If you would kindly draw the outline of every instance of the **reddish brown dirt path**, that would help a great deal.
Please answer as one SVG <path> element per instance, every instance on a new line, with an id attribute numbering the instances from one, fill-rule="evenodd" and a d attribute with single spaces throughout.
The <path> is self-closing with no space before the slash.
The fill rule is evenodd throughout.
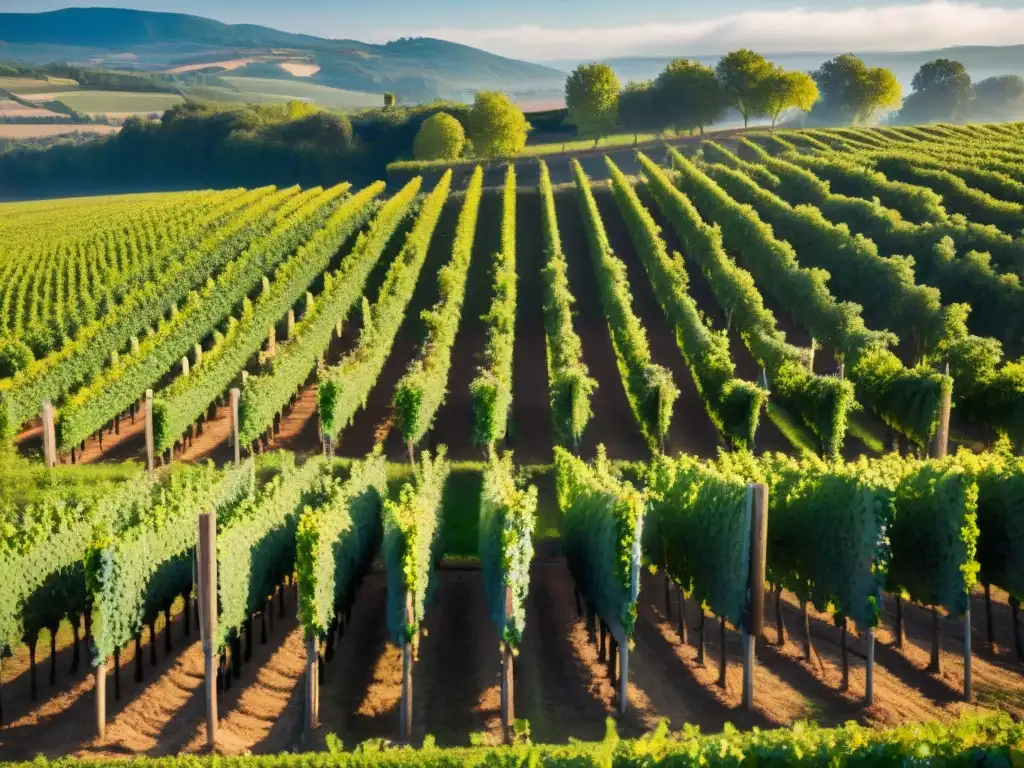
<path id="1" fill-rule="evenodd" d="M 522 463 L 546 463 L 551 462 L 553 441 L 543 311 L 543 279 L 541 273 L 544 263 L 541 209 L 539 193 L 535 189 L 528 192 L 520 191 L 517 196 L 516 228 L 517 304 L 513 365 L 513 397 L 511 418 L 509 424 L 509 444 L 515 451 L 516 461 Z"/>
<path id="2" fill-rule="evenodd" d="M 680 393 L 674 405 L 673 418 L 664 444 L 669 453 L 682 452 L 705 458 L 714 457 L 724 441 L 707 414 L 688 367 L 679 350 L 673 333 L 668 325 L 646 273 L 634 250 L 627 228 L 608 187 L 595 187 L 594 192 L 611 245 L 617 255 L 626 265 L 633 301 L 633 309 L 646 331 L 653 361 L 668 368 Z"/>
<path id="3" fill-rule="evenodd" d="M 144 682 L 135 683 L 134 644 L 121 653 L 121 700 L 113 700 L 113 672 L 108 677 L 108 715 L 106 739 L 96 743 L 94 727 L 94 676 L 84 666 L 78 675 L 61 678 L 57 695 L 44 700 L 46 685 L 41 686 L 40 704 L 27 704 L 27 675 L 22 674 L 4 689 L 7 697 L 15 703 L 8 725 L 0 730 L 0 742 L 6 759 L 29 759 L 39 753 L 51 757 L 70 755 L 87 758 L 112 758 L 135 754 L 163 755 L 204 750 L 205 738 L 205 701 L 203 693 L 203 656 L 194 623 L 190 639 L 183 636 L 183 618 L 180 611 L 172 623 L 173 651 L 164 652 L 164 628 L 157 628 L 158 664 L 151 666 L 148 632 L 143 646 Z M 276 620 L 266 645 L 260 644 L 257 631 L 251 661 L 243 664 L 241 678 L 219 694 L 220 750 L 226 753 L 282 751 L 294 743 L 301 714 L 299 703 L 302 645 L 294 617 L 295 591 L 289 587 L 285 598 L 288 618 Z M 60 665 L 69 657 L 69 650 L 60 651 Z"/>
<path id="4" fill-rule="evenodd" d="M 472 444 L 474 421 L 470 385 L 482 360 L 487 338 L 487 326 L 482 318 L 488 311 L 493 298 L 491 274 L 495 255 L 500 249 L 501 197 L 496 190 L 487 190 L 482 194 L 460 325 L 453 350 L 446 400 L 436 415 L 433 428 L 426 438 L 431 445 L 444 444 L 448 446 L 450 458 L 457 460 L 473 460 L 482 457 L 483 451 Z"/>
<path id="5" fill-rule="evenodd" d="M 591 399 L 593 415 L 581 441 L 580 456 L 594 458 L 598 444 L 605 444 L 610 457 L 618 459 L 643 460 L 651 455 L 632 413 L 616 362 L 607 323 L 602 310 L 582 217 L 573 190 L 565 190 L 555 194 L 556 211 L 563 250 L 567 263 L 570 288 L 576 302 L 574 308 L 574 327 L 582 342 L 584 360 L 591 376 L 599 383 Z"/>

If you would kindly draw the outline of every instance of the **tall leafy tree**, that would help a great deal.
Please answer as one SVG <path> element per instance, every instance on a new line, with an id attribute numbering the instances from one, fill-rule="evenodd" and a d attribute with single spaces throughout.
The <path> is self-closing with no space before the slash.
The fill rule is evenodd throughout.
<path id="1" fill-rule="evenodd" d="M 772 66 L 763 56 L 749 49 L 742 49 L 728 54 L 721 59 L 716 67 L 716 75 L 728 104 L 736 108 L 744 118 L 744 128 L 748 127 L 750 118 L 766 114 L 764 81 L 772 74 Z"/>
<path id="2" fill-rule="evenodd" d="M 820 97 L 818 86 L 810 75 L 799 71 L 786 71 L 776 66 L 763 83 L 764 94 L 763 101 L 766 114 L 771 118 L 773 129 L 779 119 L 787 110 L 793 109 L 809 112 Z"/>
<path id="3" fill-rule="evenodd" d="M 1018 119 L 1024 112 L 1024 78 L 1016 75 L 1004 75 L 985 79 L 974 85 L 974 104 L 972 108 L 972 120 L 1003 120 Z"/>
<path id="4" fill-rule="evenodd" d="M 971 79 L 962 63 L 948 59 L 942 58 L 923 64 L 912 80 L 913 92 L 905 101 L 899 116 L 901 122 L 918 122 L 960 120 L 966 119 L 973 93 Z"/>
<path id="5" fill-rule="evenodd" d="M 721 115 L 727 105 L 726 99 L 714 70 L 698 62 L 679 58 L 670 62 L 655 81 L 657 108 L 664 126 L 672 126 L 675 130 L 699 128 L 702 135 L 705 126 L 714 123 Z"/>
<path id="6" fill-rule="evenodd" d="M 608 65 L 597 63 L 579 65 L 567 78 L 565 91 L 569 122 L 575 124 L 579 135 L 595 138 L 595 146 L 601 137 L 613 131 L 618 122 L 619 94 L 621 87 L 618 79 L 614 72 Z"/>
<path id="7" fill-rule="evenodd" d="M 890 70 L 883 68 L 870 68 L 859 58 L 852 54 L 843 54 L 823 63 L 812 75 L 820 92 L 820 99 L 812 111 L 812 116 L 817 122 L 834 124 L 867 122 L 881 112 L 899 107 L 902 100 L 902 88 L 895 76 Z"/>
<path id="8" fill-rule="evenodd" d="M 478 92 L 469 117 L 470 138 L 476 153 L 482 157 L 511 157 L 521 152 L 525 146 L 530 126 L 521 110 L 513 104 L 505 94 L 498 92 Z"/>
<path id="9" fill-rule="evenodd" d="M 659 132 L 663 130 L 664 124 L 658 111 L 657 104 L 657 92 L 653 81 L 629 81 L 619 96 L 619 122 L 624 129 L 634 134 L 634 144 L 638 143 L 638 135 L 642 132 Z"/>

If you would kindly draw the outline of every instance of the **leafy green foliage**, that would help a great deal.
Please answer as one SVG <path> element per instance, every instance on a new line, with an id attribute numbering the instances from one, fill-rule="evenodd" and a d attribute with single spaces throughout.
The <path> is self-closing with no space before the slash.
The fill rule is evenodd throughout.
<path id="1" fill-rule="evenodd" d="M 387 623 L 392 642 L 397 645 L 418 644 L 419 630 L 437 562 L 440 557 L 441 504 L 445 485 L 450 469 L 445 447 L 440 446 L 434 458 L 425 450 L 417 466 L 414 483 L 408 482 L 401 487 L 397 499 L 388 498 L 384 503 L 383 522 L 384 537 L 383 556 L 388 575 L 387 606 Z M 406 619 L 406 594 L 411 595 L 412 614 L 410 624 Z"/>
<path id="2" fill-rule="evenodd" d="M 270 214 L 296 195 L 297 187 L 276 192 L 271 188 L 261 188 L 230 199 L 222 206 L 215 208 L 191 235 L 168 245 L 171 253 L 162 272 L 129 294 L 114 309 L 80 329 L 72 341 L 65 343 L 60 350 L 34 362 L 13 378 L 0 380 L 0 398 L 6 402 L 10 413 L 9 429 L 14 430 L 38 414 L 43 400 L 59 401 L 108 365 L 112 355 L 126 348 L 133 337 L 154 326 L 195 289 L 203 284 L 250 243 L 273 228 L 277 217 Z"/>
<path id="3" fill-rule="evenodd" d="M 743 117 L 745 129 L 750 118 L 764 115 L 767 109 L 765 83 L 772 74 L 772 65 L 762 56 L 748 49 L 741 49 L 729 53 L 720 60 L 716 66 L 716 75 L 723 93 L 729 104 L 737 109 Z"/>
<path id="4" fill-rule="evenodd" d="M 951 379 L 923 366 L 908 370 L 887 347 L 896 339 L 891 333 L 869 330 L 860 315 L 861 308 L 857 304 L 838 303 L 826 286 L 828 272 L 800 267 L 793 246 L 776 238 L 771 228 L 762 222 L 753 210 L 736 202 L 723 190 L 674 149 L 669 152 L 680 175 L 680 185 L 704 216 L 721 225 L 724 245 L 750 272 L 761 287 L 777 301 L 791 310 L 795 319 L 817 339 L 833 349 L 846 360 L 849 377 L 855 382 L 858 400 L 869 407 L 889 425 L 902 432 L 919 445 L 925 445 L 934 433 L 938 423 L 939 408 L 946 392 L 952 385 Z"/>
<path id="5" fill-rule="evenodd" d="M 636 767 L 656 764 L 717 767 L 734 766 L 739 762 L 817 765 L 880 763 L 893 765 L 918 763 L 1006 765 L 1018 758 L 1024 727 L 1005 712 L 985 717 L 968 716 L 956 721 L 906 725 L 886 730 L 851 722 L 833 729 L 802 722 L 786 728 L 741 730 L 728 726 L 723 734 L 704 735 L 691 726 L 670 734 L 664 727 L 635 740 L 618 739 L 613 722 L 604 741 L 551 745 L 520 744 L 501 747 L 440 748 L 426 743 L 422 749 L 398 747 L 333 752 L 325 758 L 322 754 L 285 754 L 271 756 L 139 758 L 138 763 L 145 768 L 209 768 L 217 764 L 232 768 L 298 768 L 316 759 L 339 768 L 413 768 L 460 768 L 475 765 L 541 765 L 559 768 L 582 765 Z M 67 763 L 40 758 L 31 764 L 44 768 Z"/>
<path id="6" fill-rule="evenodd" d="M 471 386 L 474 416 L 474 443 L 488 447 L 506 436 L 512 399 L 512 371 L 517 300 L 516 245 L 516 207 L 517 185 L 514 164 L 509 164 L 502 195 L 501 249 L 496 255 L 492 269 L 494 297 L 488 314 L 483 318 L 488 327 L 488 338 L 484 353 L 484 364 L 479 368 Z"/>
<path id="7" fill-rule="evenodd" d="M 825 62 L 812 75 L 821 93 L 821 99 L 812 113 L 812 117 L 826 123 L 860 123 L 867 122 L 878 113 L 899 107 L 902 100 L 902 87 L 892 71 L 882 68 L 870 68 L 859 58 L 851 54 L 844 54 Z"/>
<path id="8" fill-rule="evenodd" d="M 154 400 L 154 438 L 157 451 L 169 449 L 183 432 L 206 412 L 212 402 L 225 391 L 266 339 L 268 328 L 273 328 L 330 262 L 339 247 L 366 219 L 370 210 L 369 204 L 381 190 L 380 184 L 369 187 L 345 201 L 312 237 L 274 271 L 273 278 L 254 304 L 243 300 L 240 318 L 230 317 L 225 334 L 215 337 L 214 345 L 187 377 L 178 378 L 168 387 L 157 394 Z"/>
<path id="9" fill-rule="evenodd" d="M 483 169 L 478 166 L 469 181 L 452 246 L 452 258 L 440 271 L 438 277 L 440 298 L 433 308 L 424 312 L 422 316 L 427 328 L 427 335 L 422 347 L 406 373 L 396 386 L 393 402 L 398 424 L 406 441 L 410 443 L 418 443 L 431 427 L 435 416 L 446 397 L 452 350 L 458 331 L 465 294 L 467 277 L 471 261 L 479 208 L 482 195 Z"/>
<path id="10" fill-rule="evenodd" d="M 469 118 L 469 133 L 474 151 L 478 156 L 487 158 L 500 157 L 511 157 L 520 153 L 526 145 L 527 133 L 531 129 L 522 111 L 503 93 L 482 91 L 477 93 Z"/>
<path id="11" fill-rule="evenodd" d="M 215 641 L 217 650 L 222 650 L 232 635 L 239 633 L 245 623 L 265 602 L 285 576 L 295 571 L 297 520 L 304 501 L 308 498 L 323 469 L 321 457 L 313 457 L 297 468 L 292 454 L 272 454 L 273 460 L 280 463 L 275 468 L 276 474 L 257 493 L 246 498 L 221 521 L 217 533 L 217 569 L 219 616 Z"/>
<path id="12" fill-rule="evenodd" d="M 712 465 L 682 455 L 675 459 L 664 456 L 657 456 L 647 470 L 645 479 L 650 505 L 644 528 L 644 555 L 654 564 L 665 568 L 669 576 L 701 605 L 707 605 L 713 613 L 739 626 L 747 611 L 751 519 L 747 483 L 740 477 L 722 472 Z"/>
<path id="13" fill-rule="evenodd" d="M 661 125 L 671 125 L 676 131 L 698 128 L 703 132 L 704 127 L 715 122 L 725 110 L 727 102 L 714 70 L 696 61 L 678 58 L 669 62 L 654 82 L 654 98 Z"/>
<path id="14" fill-rule="evenodd" d="M 381 510 L 387 482 L 386 465 L 381 451 L 376 451 L 352 465 L 345 481 L 327 473 L 321 480 L 314 503 L 303 507 L 296 531 L 295 564 L 299 587 L 299 617 L 307 636 L 318 636 L 327 633 L 337 615 L 351 604 L 355 589 L 375 554 L 381 538 Z"/>
<path id="15" fill-rule="evenodd" d="M 323 431 L 335 437 L 363 404 L 378 378 L 405 317 L 405 312 L 413 293 L 437 223 L 449 192 L 452 174 L 447 171 L 424 202 L 416 222 L 407 237 L 401 252 L 390 267 L 375 304 L 364 311 L 364 321 L 358 345 L 337 364 L 322 371 L 318 391 L 318 399 Z"/>
<path id="16" fill-rule="evenodd" d="M 157 486 L 146 503 L 135 506 L 119 532 L 97 528 L 85 558 L 86 585 L 94 606 L 93 626 L 94 664 L 98 665 L 110 657 L 115 649 L 125 646 L 151 618 L 171 606 L 177 597 L 191 591 L 193 575 L 192 553 L 198 538 L 197 514 L 204 512 L 218 514 L 243 500 L 253 492 L 255 477 L 252 460 L 220 472 L 211 465 L 174 465 L 166 481 Z"/>
<path id="17" fill-rule="evenodd" d="M 852 383 L 832 377 L 816 376 L 810 372 L 806 352 L 788 344 L 771 311 L 767 309 L 750 273 L 738 266 L 725 251 L 720 228 L 706 225 L 689 199 L 675 188 L 665 173 L 641 153 L 639 159 L 654 199 L 693 259 L 707 278 L 718 302 L 736 324 L 747 348 L 768 373 L 772 396 L 794 414 L 817 436 L 826 455 L 837 455 L 841 450 L 846 431 L 849 412 L 856 407 Z"/>
<path id="18" fill-rule="evenodd" d="M 530 568 L 534 553 L 533 536 L 536 525 L 537 489 L 532 485 L 524 488 L 514 475 L 511 452 L 500 457 L 492 453 L 483 475 L 483 487 L 480 500 L 479 551 L 485 592 L 492 620 L 498 628 L 505 643 L 514 649 L 520 645 L 526 622 L 525 605 L 529 590 Z M 512 592 L 512 615 L 506 614 L 506 588 Z"/>
<path id="19" fill-rule="evenodd" d="M 447 113 L 439 112 L 424 121 L 416 135 L 413 146 L 414 157 L 418 161 L 452 160 L 461 156 L 466 142 L 465 130 L 458 120 Z"/>
<path id="20" fill-rule="evenodd" d="M 577 446 L 592 415 L 590 397 L 599 384 L 590 375 L 583 359 L 582 343 L 573 326 L 572 307 L 575 300 L 571 292 L 568 279 L 568 265 L 562 250 L 554 199 L 548 168 L 544 161 L 539 161 L 540 175 L 539 191 L 541 198 L 542 222 L 546 263 L 542 274 L 544 279 L 544 317 L 546 334 L 550 401 L 555 439 L 560 444 Z"/>
<path id="21" fill-rule="evenodd" d="M 689 293 L 689 281 L 681 255 L 675 252 L 670 256 L 657 224 L 641 202 L 632 184 L 607 157 L 606 162 L 611 175 L 613 192 L 637 253 L 646 270 L 655 294 L 690 370 L 707 412 L 715 426 L 734 445 L 752 447 L 762 407 L 767 400 L 767 393 L 754 384 L 735 378 L 735 366 L 729 352 L 727 331 L 711 329 Z"/>
<path id="22" fill-rule="evenodd" d="M 610 627 L 620 626 L 627 639 L 632 636 L 637 615 L 636 602 L 639 592 L 639 575 L 645 504 L 645 496 L 629 483 L 621 481 L 613 475 L 603 446 L 599 446 L 597 460 L 591 466 L 559 447 L 555 447 L 555 473 L 558 504 L 563 516 L 562 540 L 569 568 L 578 589 Z"/>
<path id="23" fill-rule="evenodd" d="M 295 327 L 292 337 L 277 346 L 276 352 L 262 367 L 257 375 L 247 377 L 243 385 L 239 417 L 239 439 L 244 444 L 251 444 L 270 427 L 276 414 L 280 414 L 289 398 L 299 391 L 323 356 L 337 327 L 346 321 L 356 303 L 362 296 L 368 278 L 395 232 L 412 210 L 414 199 L 421 184 L 416 178 L 380 207 L 368 230 L 360 235 L 336 271 L 324 274 L 323 290 Z M 339 217 L 335 227 L 329 225 L 303 247 L 318 258 L 329 260 L 341 245 L 370 215 L 369 201 L 385 188 L 379 181 L 354 197 L 347 217 Z M 252 343 L 257 344 L 258 326 L 254 326 Z"/>
<path id="24" fill-rule="evenodd" d="M 171 318 L 159 324 L 155 333 L 145 339 L 129 354 L 123 356 L 67 401 L 58 411 L 57 434 L 60 449 L 68 451 L 138 400 L 139 396 L 170 370 L 219 322 L 262 281 L 264 274 L 283 262 L 326 221 L 349 187 L 346 183 L 322 193 L 310 196 L 302 206 L 285 216 L 278 216 L 271 231 L 255 240 L 235 259 L 227 264 L 217 279 L 198 291 L 190 293 L 183 308 L 172 311 Z"/>
<path id="25" fill-rule="evenodd" d="M 572 167 L 576 182 L 577 197 L 586 229 L 590 254 L 598 285 L 601 301 L 628 399 L 638 423 L 649 445 L 655 449 L 666 435 L 671 421 L 673 405 L 679 393 L 668 370 L 653 363 L 643 327 L 632 309 L 632 298 L 624 264 L 613 252 L 588 180 L 579 163 L 573 158 Z"/>

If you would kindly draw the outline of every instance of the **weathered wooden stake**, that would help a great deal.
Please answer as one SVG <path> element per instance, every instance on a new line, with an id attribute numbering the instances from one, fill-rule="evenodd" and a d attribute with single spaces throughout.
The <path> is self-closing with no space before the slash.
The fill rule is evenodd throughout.
<path id="1" fill-rule="evenodd" d="M 902 604 L 902 598 L 900 594 L 897 593 L 895 601 L 896 607 L 895 630 L 895 635 L 894 644 L 896 648 L 902 648 L 904 638 L 903 627 Z"/>
<path id="2" fill-rule="evenodd" d="M 760 483 L 751 485 L 751 536 L 748 596 L 749 600 L 747 635 L 744 648 L 744 689 L 743 704 L 748 711 L 752 711 L 754 704 L 754 650 L 757 640 L 761 637 L 763 626 L 766 559 L 768 519 L 768 489 L 766 484 Z"/>
<path id="3" fill-rule="evenodd" d="M 411 742 L 413 709 L 413 681 L 412 677 L 413 655 L 413 647 L 411 641 L 407 641 L 403 646 L 403 672 L 400 717 L 400 739 L 406 743 Z M 413 626 L 415 619 L 413 608 L 413 596 L 411 592 L 406 592 L 405 599 L 404 619 L 406 626 Z"/>
<path id="4" fill-rule="evenodd" d="M 293 337 L 295 328 L 295 314 L 294 309 L 289 309 L 287 316 L 287 338 L 290 339 Z"/>
<path id="5" fill-rule="evenodd" d="M 619 710 L 620 714 L 625 714 L 628 707 L 628 670 L 629 650 L 628 643 L 624 637 L 619 654 Z"/>
<path id="6" fill-rule="evenodd" d="M 145 436 L 147 455 L 147 465 L 150 476 L 154 475 L 154 435 L 153 412 L 153 389 L 147 389 L 145 395 Z"/>
<path id="7" fill-rule="evenodd" d="M 720 617 L 720 653 L 718 686 L 725 689 L 727 685 L 727 633 L 726 620 Z"/>
<path id="8" fill-rule="evenodd" d="M 777 586 L 774 592 L 777 635 L 777 645 L 781 647 L 786 644 L 786 632 L 783 618 L 782 607 L 782 590 L 781 586 Z"/>
<path id="9" fill-rule="evenodd" d="M 970 702 L 973 697 L 972 674 L 972 648 L 971 615 L 969 604 L 964 615 L 964 695 L 965 701 Z"/>
<path id="10" fill-rule="evenodd" d="M 207 745 L 211 750 L 216 746 L 218 722 L 217 695 L 217 659 L 215 655 L 214 640 L 216 634 L 217 610 L 216 516 L 210 513 L 201 513 L 199 517 L 199 553 L 197 590 L 200 609 L 200 631 L 204 657 L 207 728 Z"/>
<path id="11" fill-rule="evenodd" d="M 318 678 L 318 643 L 315 635 L 306 639 L 305 704 L 305 727 L 307 740 L 311 739 L 313 731 L 318 727 L 317 697 L 316 692 L 319 683 Z"/>
<path id="12" fill-rule="evenodd" d="M 268 329 L 266 352 L 269 357 L 275 356 L 276 352 L 276 328 L 272 326 Z"/>
<path id="13" fill-rule="evenodd" d="M 186 378 L 190 372 L 190 364 L 187 356 L 183 356 L 181 360 L 181 375 Z"/>
<path id="14" fill-rule="evenodd" d="M 804 659 L 809 662 L 812 660 L 812 642 L 810 630 L 809 603 L 805 599 L 802 603 L 802 613 L 804 637 Z"/>
<path id="15" fill-rule="evenodd" d="M 681 644 L 685 646 L 687 641 L 686 599 L 682 589 L 677 589 L 677 605 L 679 617 L 678 622 L 678 630 Z"/>
<path id="16" fill-rule="evenodd" d="M 234 462 L 236 466 L 240 464 L 239 422 L 239 413 L 240 389 L 236 387 L 231 389 L 230 393 L 231 399 L 230 405 L 231 411 L 231 428 L 233 437 L 234 455 Z"/>
<path id="17" fill-rule="evenodd" d="M 873 628 L 869 627 L 866 634 L 867 650 L 866 675 L 865 705 L 870 706 L 873 704 L 874 692 L 874 659 L 875 641 Z"/>
<path id="18" fill-rule="evenodd" d="M 107 672 L 109 664 L 109 660 L 105 659 L 95 668 L 95 701 L 96 705 L 95 709 L 96 719 L 97 739 L 101 741 L 105 738 L 106 714 L 106 688 Z"/>
<path id="19" fill-rule="evenodd" d="M 501 708 L 503 720 L 504 736 L 506 742 L 511 743 L 513 739 L 513 724 L 515 719 L 514 706 L 514 672 L 512 648 L 506 642 L 502 642 L 502 665 Z M 509 618 L 514 614 L 514 596 L 512 588 L 506 584 L 504 605 L 505 621 L 506 626 Z"/>
<path id="20" fill-rule="evenodd" d="M 842 672 L 841 690 L 845 691 L 849 689 L 849 663 L 847 639 L 847 621 L 845 616 L 842 621 L 841 634 L 841 650 Z"/>
<path id="21" fill-rule="evenodd" d="M 944 392 L 942 403 L 940 405 L 939 422 L 931 444 L 929 448 L 929 455 L 933 458 L 945 458 L 948 453 L 948 449 L 951 407 L 951 387 L 949 391 Z M 948 364 L 945 372 L 948 374 Z"/>

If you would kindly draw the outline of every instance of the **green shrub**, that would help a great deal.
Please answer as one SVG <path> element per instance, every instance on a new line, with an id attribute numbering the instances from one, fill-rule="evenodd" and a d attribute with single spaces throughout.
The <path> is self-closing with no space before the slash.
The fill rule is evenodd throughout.
<path id="1" fill-rule="evenodd" d="M 444 112 L 439 112 L 424 121 L 415 137 L 413 149 L 416 160 L 421 161 L 452 160 L 461 156 L 466 142 L 465 130 L 459 120 Z"/>

